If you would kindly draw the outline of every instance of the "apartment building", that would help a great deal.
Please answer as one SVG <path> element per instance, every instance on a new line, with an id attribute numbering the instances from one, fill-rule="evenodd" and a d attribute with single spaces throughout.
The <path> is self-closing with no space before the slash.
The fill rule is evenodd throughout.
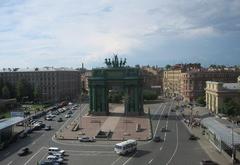
<path id="1" fill-rule="evenodd" d="M 8 82 L 14 86 L 16 86 L 16 83 L 21 79 L 23 79 L 30 83 L 33 87 L 38 89 L 40 94 L 40 101 L 45 102 L 55 102 L 60 101 L 66 99 L 73 99 L 80 95 L 81 91 L 81 73 L 78 71 L 73 69 L 63 68 L 43 67 L 45 68 L 41 68 L 29 69 L 31 68 L 23 69 L 11 69 L 9 68 L 0 70 L 0 77 L 4 82 Z"/>
<path id="2" fill-rule="evenodd" d="M 145 66 L 141 68 L 141 74 L 143 78 L 143 88 L 145 89 L 152 90 L 156 91 L 159 95 L 162 93 L 163 87 L 163 70 L 159 68 L 153 67 Z"/>
<path id="3" fill-rule="evenodd" d="M 168 70 L 164 71 L 163 80 L 163 91 L 165 96 L 168 97 L 175 97 L 179 95 L 180 95 L 180 81 L 181 75 L 183 72 L 183 70 L 181 69 L 174 69 L 172 70 Z"/>
<path id="4" fill-rule="evenodd" d="M 184 73 L 181 73 L 180 80 L 180 94 L 186 102 L 187 101 L 192 101 L 196 100 L 199 96 L 201 96 L 205 95 L 204 91 L 206 87 L 206 81 L 214 81 L 228 83 L 237 81 L 237 77 L 240 75 L 240 71 L 226 70 L 211 71 L 205 70 L 201 70 L 199 71 L 188 71 Z"/>

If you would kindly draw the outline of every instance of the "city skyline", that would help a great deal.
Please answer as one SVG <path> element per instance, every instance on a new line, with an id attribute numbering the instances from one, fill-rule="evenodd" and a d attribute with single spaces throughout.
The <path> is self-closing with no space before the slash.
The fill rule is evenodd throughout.
<path id="1" fill-rule="evenodd" d="M 183 0 L 179 2 L 173 1 L 138 1 L 113 1 L 109 0 L 95 1 L 79 1 L 75 0 L 71 1 L 38 1 L 37 0 L 25 1 L 6 0 L 0 2 L 0 53 L 1 61 L 0 68 L 7 67 L 22 67 L 20 68 L 49 66 L 60 67 L 81 67 L 82 62 L 88 68 L 104 66 L 104 58 L 113 56 L 113 52 L 119 54 L 119 57 L 127 58 L 127 65 L 133 66 L 136 64 L 165 66 L 166 64 L 185 63 L 193 63 L 198 62 L 205 66 L 212 64 L 238 65 L 240 60 L 240 31 L 240 2 L 236 0 L 231 1 L 223 0 L 203 1 L 205 0 L 191 1 Z"/>

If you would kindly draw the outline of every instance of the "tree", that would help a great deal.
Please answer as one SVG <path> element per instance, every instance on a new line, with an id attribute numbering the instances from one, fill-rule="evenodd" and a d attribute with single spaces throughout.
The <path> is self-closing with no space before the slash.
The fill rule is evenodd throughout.
<path id="1" fill-rule="evenodd" d="M 171 65 L 167 64 L 165 67 L 166 70 L 169 70 L 171 67 Z"/>
<path id="2" fill-rule="evenodd" d="M 2 96 L 2 89 L 4 85 L 3 81 L 4 80 L 0 79 L 0 99 Z"/>
<path id="3" fill-rule="evenodd" d="M 9 88 L 5 85 L 2 89 L 1 91 L 2 95 L 2 98 L 7 99 L 9 99 L 11 97 Z"/>
<path id="4" fill-rule="evenodd" d="M 239 105 L 230 98 L 226 98 L 223 103 L 223 105 L 221 109 L 221 112 L 228 115 L 229 116 L 233 116 L 231 117 L 238 115 L 240 115 L 240 113 L 238 109 L 239 109 Z"/>
<path id="5" fill-rule="evenodd" d="M 143 99 L 146 100 L 156 100 L 158 96 L 156 92 L 148 90 L 144 90 L 143 93 Z"/>
<path id="6" fill-rule="evenodd" d="M 20 100 L 24 98 L 22 97 L 28 97 L 30 101 L 31 100 L 33 99 L 33 89 L 30 83 L 29 84 L 26 80 L 22 79 L 18 81 L 16 85 L 16 95 L 19 101 Z"/>
<path id="7" fill-rule="evenodd" d="M 206 95 L 201 95 L 203 96 L 199 96 L 196 100 L 196 101 L 199 105 L 204 106 L 206 105 L 205 96 Z"/>
<path id="8" fill-rule="evenodd" d="M 40 90 L 38 86 L 34 86 L 33 95 L 35 101 L 39 100 L 41 96 L 41 94 Z"/>

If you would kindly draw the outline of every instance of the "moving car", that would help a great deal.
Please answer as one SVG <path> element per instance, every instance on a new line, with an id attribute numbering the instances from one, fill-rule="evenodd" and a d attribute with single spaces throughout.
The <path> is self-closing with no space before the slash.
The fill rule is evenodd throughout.
<path id="1" fill-rule="evenodd" d="M 56 152 L 61 154 L 64 155 L 65 151 L 63 150 L 58 149 L 60 148 L 55 147 L 51 147 L 48 149 L 48 153 L 56 153 Z"/>
<path id="2" fill-rule="evenodd" d="M 49 160 L 55 162 L 62 163 L 63 162 L 63 158 L 57 157 L 59 156 L 50 155 L 48 157 L 47 155 L 47 160 Z"/>
<path id="3" fill-rule="evenodd" d="M 163 132 L 167 132 L 167 131 L 166 127 L 164 127 L 160 130 Z"/>
<path id="4" fill-rule="evenodd" d="M 61 118 L 62 117 L 58 118 L 57 122 L 62 122 L 64 120 Z"/>
<path id="5" fill-rule="evenodd" d="M 159 135 L 155 135 L 153 138 L 154 143 L 155 142 L 159 142 L 162 141 L 161 137 Z"/>
<path id="6" fill-rule="evenodd" d="M 80 137 L 79 140 L 81 142 L 95 142 L 97 140 L 93 137 L 83 136 L 84 137 Z"/>
<path id="7" fill-rule="evenodd" d="M 43 160 L 39 162 L 38 161 L 38 165 L 60 165 L 60 163 L 51 161 L 52 160 Z"/>
<path id="8" fill-rule="evenodd" d="M 191 134 L 189 138 L 189 140 L 197 140 L 198 139 L 195 135 Z"/>
<path id="9" fill-rule="evenodd" d="M 200 163 L 200 165 L 217 165 L 219 164 L 211 160 L 202 160 Z"/>
<path id="10" fill-rule="evenodd" d="M 45 126 L 44 130 L 47 131 L 51 130 L 51 126 Z"/>
<path id="11" fill-rule="evenodd" d="M 19 156 L 24 156 L 30 153 L 29 148 L 24 148 L 19 152 L 18 153 Z"/>
<path id="12" fill-rule="evenodd" d="M 66 118 L 70 118 L 72 116 L 70 114 L 66 114 L 65 117 Z"/>

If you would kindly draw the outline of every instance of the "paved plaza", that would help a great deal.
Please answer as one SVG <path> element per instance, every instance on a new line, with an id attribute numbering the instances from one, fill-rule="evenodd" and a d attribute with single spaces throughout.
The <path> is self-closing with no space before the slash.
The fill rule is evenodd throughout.
<path id="1" fill-rule="evenodd" d="M 122 105 L 111 105 L 111 111 L 109 116 L 97 116 L 86 114 L 87 115 L 77 117 L 76 119 L 59 131 L 55 135 L 57 139 L 62 139 L 73 140 L 83 136 L 96 137 L 100 130 L 110 134 L 109 138 L 100 138 L 97 140 L 121 140 L 128 139 L 147 140 L 151 139 L 151 132 L 150 121 L 148 115 L 146 114 L 142 116 L 124 116 L 123 109 Z M 73 128 L 77 127 L 77 129 Z"/>

